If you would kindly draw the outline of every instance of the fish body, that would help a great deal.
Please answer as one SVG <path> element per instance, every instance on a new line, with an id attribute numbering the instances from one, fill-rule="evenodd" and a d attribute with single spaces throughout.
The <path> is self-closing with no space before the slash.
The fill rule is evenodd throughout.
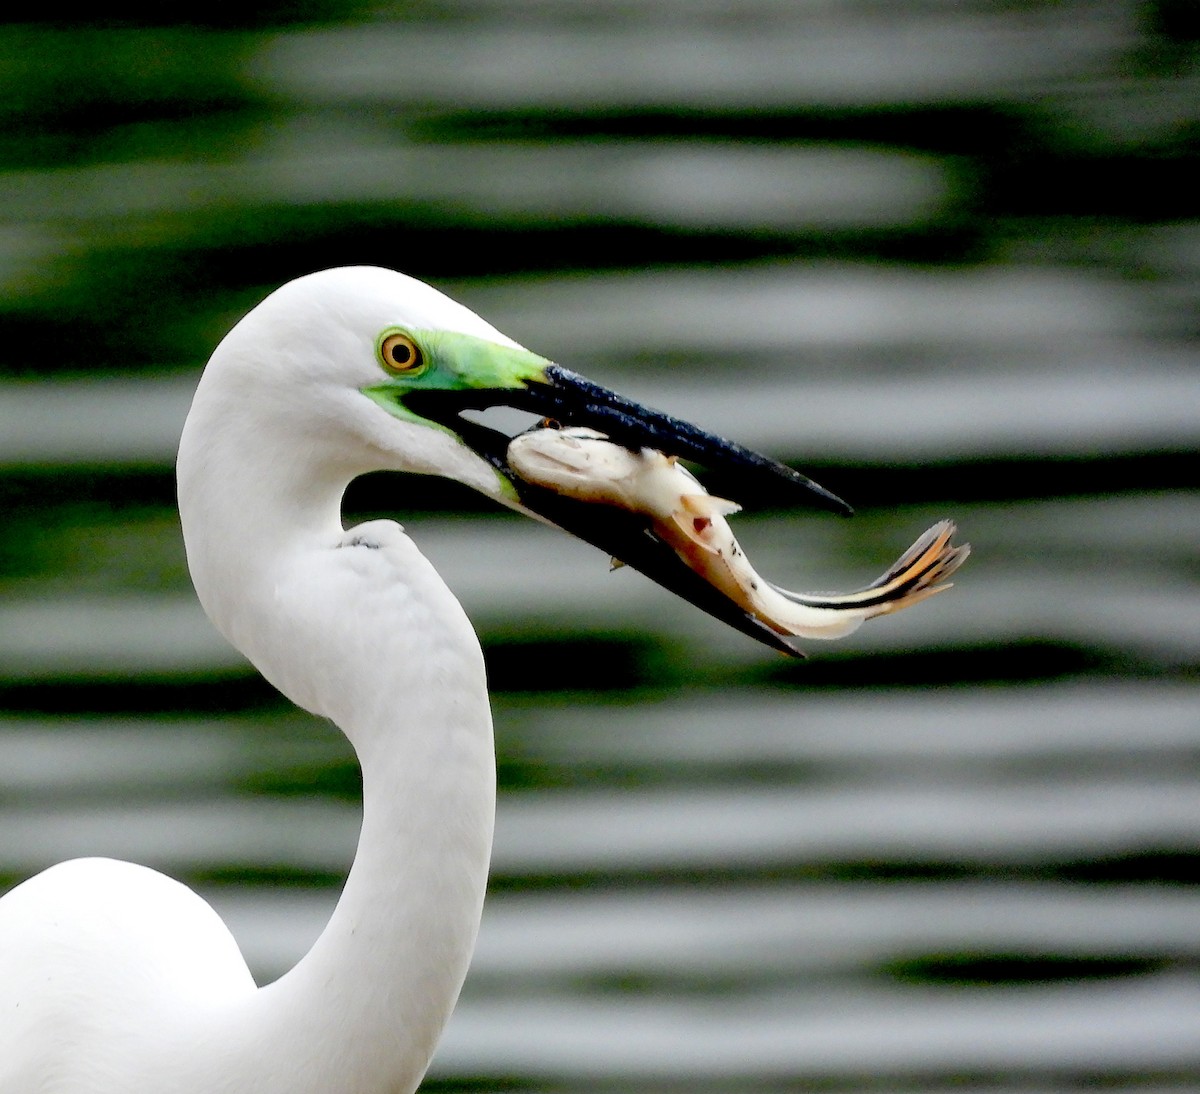
<path id="1" fill-rule="evenodd" d="M 865 620 L 905 608 L 952 586 L 945 580 L 964 562 L 971 548 L 951 543 L 956 525 L 944 520 L 929 528 L 883 575 L 866 587 L 847 594 L 800 593 L 783 589 L 760 577 L 737 542 L 726 518 L 740 510 L 739 504 L 709 494 L 695 476 L 673 457 L 647 447 L 634 452 L 592 429 L 539 427 L 516 436 L 507 451 L 509 466 L 526 481 L 576 500 L 612 505 L 644 516 L 652 533 L 669 545 L 690 568 L 791 645 L 794 638 L 835 639 L 850 634 Z"/>

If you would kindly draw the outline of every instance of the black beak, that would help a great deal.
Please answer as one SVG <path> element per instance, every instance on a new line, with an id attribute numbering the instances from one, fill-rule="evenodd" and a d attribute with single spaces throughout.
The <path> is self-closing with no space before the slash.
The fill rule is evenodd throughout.
<path id="1" fill-rule="evenodd" d="M 529 381 L 524 389 L 414 390 L 402 397 L 411 412 L 450 428 L 472 449 L 498 469 L 515 488 L 522 506 L 639 571 L 707 613 L 771 647 L 794 656 L 797 652 L 776 634 L 684 564 L 672 548 L 654 535 L 648 518 L 631 511 L 571 499 L 520 479 L 507 464 L 509 435 L 461 416 L 463 411 L 479 411 L 502 405 L 536 414 L 561 426 L 585 426 L 606 434 L 609 439 L 635 451 L 645 447 L 695 462 L 721 476 L 724 489 L 735 497 L 775 497 L 782 503 L 804 503 L 849 516 L 853 509 L 834 494 L 785 465 L 662 412 L 640 405 L 555 364 L 545 368 L 545 382 Z"/>

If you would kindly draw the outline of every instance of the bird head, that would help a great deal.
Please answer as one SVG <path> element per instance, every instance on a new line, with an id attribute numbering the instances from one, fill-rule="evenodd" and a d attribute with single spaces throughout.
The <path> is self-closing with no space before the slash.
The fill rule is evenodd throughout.
<path id="1" fill-rule="evenodd" d="M 343 444 L 349 432 L 358 443 L 348 461 L 354 471 L 397 470 L 445 476 L 467 484 L 509 506 L 553 524 L 593 544 L 716 617 L 769 645 L 791 652 L 776 634 L 683 564 L 672 549 L 654 537 L 639 514 L 564 497 L 522 479 L 509 464 L 507 453 L 512 431 L 489 422 L 487 413 L 502 406 L 563 425 L 592 428 L 633 451 L 648 447 L 720 472 L 725 483 L 759 493 L 763 487 L 798 501 L 845 514 L 851 509 L 834 495 L 791 468 L 660 411 L 645 407 L 523 348 L 468 309 L 421 282 L 390 270 L 349 266 L 306 276 L 279 288 L 244 319 L 259 347 L 266 336 L 272 347 L 269 364 L 252 347 L 240 354 L 236 327 L 213 362 L 235 361 L 246 382 L 271 386 L 274 398 L 286 400 L 269 369 L 283 369 L 298 412 L 292 426 L 301 429 L 299 407 L 321 407 L 319 419 L 306 422 L 316 444 L 335 438 Z"/>

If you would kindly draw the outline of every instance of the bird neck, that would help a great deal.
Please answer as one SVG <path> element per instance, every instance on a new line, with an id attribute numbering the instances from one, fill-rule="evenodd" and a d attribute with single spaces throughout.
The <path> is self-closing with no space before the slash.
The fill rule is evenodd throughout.
<path id="1" fill-rule="evenodd" d="M 494 749 L 484 667 L 478 642 L 457 601 L 397 525 L 378 521 L 370 536 L 356 537 L 342 531 L 339 500 L 355 468 L 340 466 L 316 445 L 276 447 L 261 427 L 243 437 L 228 423 L 204 422 L 204 404 L 194 409 L 179 452 L 180 511 L 196 588 L 213 622 L 290 698 L 337 723 L 353 743 L 363 770 L 363 824 L 354 863 L 330 923 L 310 952 L 283 978 L 232 1004 L 202 1040 L 208 1051 L 195 1062 L 196 1090 L 242 1089 L 281 1094 L 416 1090 L 465 977 L 480 918 L 490 853 L 495 797 Z"/>
<path id="2" fill-rule="evenodd" d="M 471 701 L 472 717 L 465 720 L 461 698 L 453 724 L 428 701 L 403 705 L 423 719 L 423 732 L 401 731 L 391 751 L 363 757 L 363 825 L 354 863 L 331 921 L 311 951 L 282 979 L 258 991 L 240 1030 L 253 1032 L 243 1039 L 235 1074 L 269 1063 L 251 1089 L 292 1094 L 300 1092 L 414 1091 L 421 1081 L 465 977 L 478 928 L 486 884 L 494 808 L 494 770 L 490 719 L 485 702 Z"/>

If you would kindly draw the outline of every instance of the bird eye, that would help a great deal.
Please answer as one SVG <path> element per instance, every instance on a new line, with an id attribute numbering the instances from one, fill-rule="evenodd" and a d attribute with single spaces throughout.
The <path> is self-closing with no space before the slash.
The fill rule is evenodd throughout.
<path id="1" fill-rule="evenodd" d="M 387 334 L 380 340 L 378 352 L 381 363 L 388 372 L 399 375 L 412 375 L 422 370 L 425 365 L 424 357 L 420 348 L 412 338 L 401 332 L 392 332 Z"/>

